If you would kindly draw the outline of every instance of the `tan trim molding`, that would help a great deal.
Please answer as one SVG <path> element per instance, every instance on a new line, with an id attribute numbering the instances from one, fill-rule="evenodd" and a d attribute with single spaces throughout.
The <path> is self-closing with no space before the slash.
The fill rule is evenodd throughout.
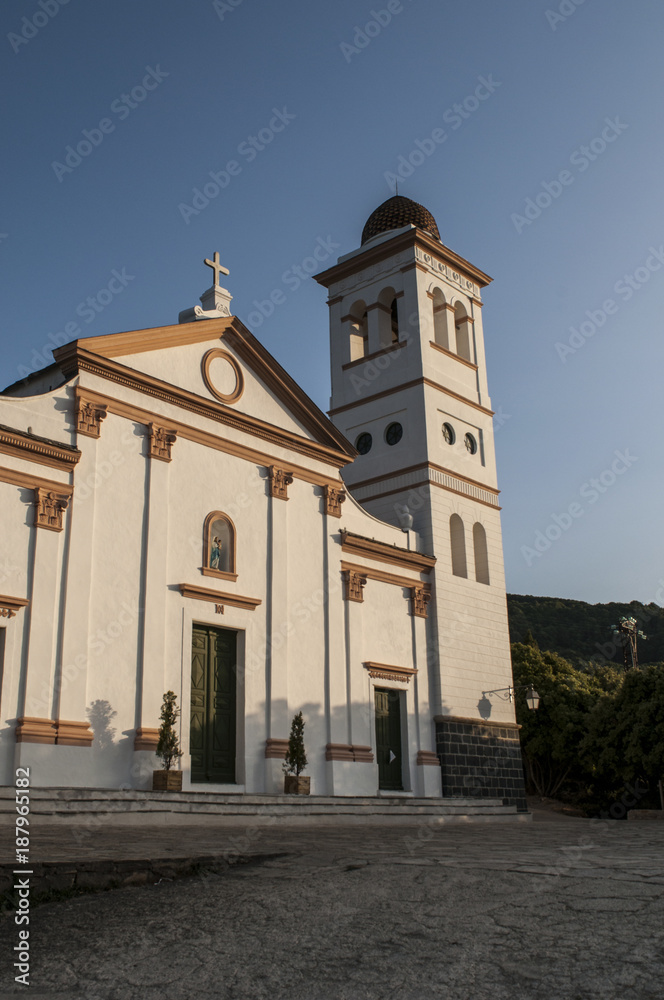
<path id="1" fill-rule="evenodd" d="M 87 402 L 77 393 L 75 402 L 76 424 L 77 433 L 96 438 L 100 436 L 101 423 L 107 416 L 108 407 L 104 405 L 96 405 L 93 403 Z"/>
<path id="2" fill-rule="evenodd" d="M 354 573 L 375 581 L 386 583 L 410 589 L 416 586 L 422 586 L 426 592 L 430 592 L 430 584 L 422 584 L 421 581 L 410 578 L 403 577 L 370 567 L 356 565 L 342 561 L 341 564 L 341 570 L 345 573 Z"/>
<path id="3" fill-rule="evenodd" d="M 455 360 L 460 362 L 475 371 L 478 371 L 478 365 L 461 357 L 461 356 L 451 351 L 432 341 L 430 341 L 430 346 L 431 346 L 438 351 Z"/>
<path id="4" fill-rule="evenodd" d="M 242 396 L 244 389 L 244 376 L 236 360 L 230 352 L 222 349 L 211 349 L 204 356 L 201 364 L 203 380 L 210 393 L 223 403 L 230 405 L 235 402 Z M 217 390 L 211 380 L 209 372 L 211 362 L 218 358 L 222 358 L 228 362 L 233 369 L 236 379 L 236 385 L 234 391 L 228 394 L 223 394 Z"/>
<path id="5" fill-rule="evenodd" d="M 224 593 L 193 585 L 182 583 L 178 586 L 183 597 L 198 600 L 205 601 L 221 605 L 227 605 L 250 611 L 254 611 L 262 602 L 262 600 L 238 595 L 234 594 Z"/>
<path id="6" fill-rule="evenodd" d="M 465 492 L 443 484 L 431 479 L 424 479 L 417 482 L 412 483 L 405 487 L 394 488 L 390 490 L 386 490 L 358 500 L 359 503 L 363 504 L 370 500 L 372 501 L 383 497 L 398 494 L 417 489 L 424 486 L 434 486 L 448 491 L 482 504 L 498 511 L 502 510 L 501 506 L 482 499 L 477 497 L 470 496 Z M 349 486 L 350 493 L 353 493 L 353 487 Z"/>
<path id="7" fill-rule="evenodd" d="M 245 460 L 265 468 L 283 460 L 263 452 L 255 450 L 244 445 L 177 421 L 169 421 L 169 426 L 178 437 Z M 82 398 L 92 401 L 100 401 L 107 404 L 109 413 L 149 426 L 152 421 L 163 420 L 163 416 L 88 389 L 76 389 Z M 289 463 L 289 470 L 296 479 L 318 486 L 324 486 L 328 484 L 339 487 L 344 485 L 341 480 L 306 468 Z"/>
<path id="8" fill-rule="evenodd" d="M 374 756 L 372 748 L 369 746 L 327 743 L 326 748 L 326 752 L 325 757 L 326 761 L 336 761 L 359 762 L 374 763 Z"/>
<path id="9" fill-rule="evenodd" d="M 415 379 L 371 395 L 366 396 L 330 410 L 327 413 L 332 416 L 344 411 L 354 408 L 368 402 L 376 400 L 416 386 L 425 385 L 436 389 L 444 394 L 461 402 L 493 418 L 495 412 L 478 403 L 424 376 L 421 376 Z"/>
<path id="10" fill-rule="evenodd" d="M 346 493 L 343 487 L 330 484 L 323 486 L 325 506 L 325 513 L 336 518 L 340 518 L 342 513 L 341 506 L 346 501 Z"/>
<path id="11" fill-rule="evenodd" d="M 352 568 L 344 568 L 342 563 L 342 570 L 344 581 L 344 600 L 362 603 L 364 599 L 363 596 L 363 589 L 367 581 L 367 576 L 360 570 Z"/>
<path id="12" fill-rule="evenodd" d="M 292 484 L 293 480 L 293 474 L 289 471 L 279 468 L 272 464 L 268 469 L 271 496 L 288 501 L 288 486 Z"/>
<path id="13" fill-rule="evenodd" d="M 409 683 L 413 675 L 417 674 L 417 669 L 382 664 L 371 661 L 368 661 L 363 664 L 365 669 L 369 672 L 369 676 L 373 678 Z"/>
<path id="14" fill-rule="evenodd" d="M 139 727 L 136 731 L 134 741 L 134 751 L 150 751 L 155 752 L 159 741 L 159 728 L 153 728 Z"/>
<path id="15" fill-rule="evenodd" d="M 55 442 L 6 427 L 0 427 L 0 453 L 64 471 L 69 473 L 73 471 L 81 456 L 80 450 L 68 447 Z"/>
<path id="16" fill-rule="evenodd" d="M 288 739 L 274 738 L 267 738 L 264 754 L 266 759 L 277 759 L 284 760 L 288 749 Z"/>
<path id="17" fill-rule="evenodd" d="M 440 760 L 434 752 L 420 750 L 417 754 L 416 764 L 419 766 L 425 765 L 434 766 L 440 766 Z"/>
<path id="18" fill-rule="evenodd" d="M 486 727 L 504 728 L 517 730 L 521 730 L 521 725 L 513 722 L 503 722 L 491 720 L 487 720 L 449 715 L 436 715 L 433 720 L 438 723 L 442 723 L 446 722 L 467 724 Z"/>
<path id="19" fill-rule="evenodd" d="M 392 473 L 385 474 L 356 482 L 349 486 L 350 489 L 359 489 L 383 481 L 405 475 L 409 473 L 425 469 L 431 468 L 441 473 L 452 477 L 470 485 L 497 496 L 502 491 L 476 480 L 429 461 L 400 469 Z"/>
<path id="20" fill-rule="evenodd" d="M 16 744 L 20 742 L 55 745 L 57 735 L 56 724 L 55 720 L 32 717 L 22 717 L 17 719 L 15 735 Z"/>
<path id="21" fill-rule="evenodd" d="M 71 496 L 74 490 L 73 486 L 69 484 L 45 479 L 22 472 L 17 470 L 0 467 L 0 481 L 23 488 L 34 490 L 38 488 L 48 491 L 59 493 L 67 496 Z"/>
<path id="22" fill-rule="evenodd" d="M 342 370 L 347 370 L 359 366 L 363 363 L 371 362 L 375 359 L 392 352 L 407 347 L 408 341 L 404 340 L 387 346 L 368 355 L 353 360 L 342 365 Z M 386 312 L 390 311 L 386 306 Z"/>
<path id="23" fill-rule="evenodd" d="M 422 229 L 413 228 L 329 268 L 313 276 L 317 282 L 327 288 L 344 278 L 349 277 L 405 250 L 417 246 L 471 278 L 481 287 L 488 285 L 493 279 Z M 415 258 L 408 266 L 414 266 L 420 262 Z M 474 298 L 474 294 L 464 290 L 464 294 Z"/>
<path id="24" fill-rule="evenodd" d="M 423 586 L 417 586 L 411 587 L 411 614 L 416 617 L 427 618 L 427 608 L 428 604 L 431 599 L 431 593 Z"/>
<path id="25" fill-rule="evenodd" d="M 20 609 L 29 605 L 29 599 L 12 597 L 0 595 L 0 617 L 9 618 L 13 618 Z"/>
<path id="26" fill-rule="evenodd" d="M 358 556 L 371 558 L 381 561 L 398 565 L 403 568 L 416 570 L 429 574 L 437 561 L 435 557 L 403 549 L 396 546 L 363 537 L 342 529 L 341 534 L 341 541 L 342 551 Z"/>
<path id="27" fill-rule="evenodd" d="M 174 405 L 324 461 L 339 468 L 357 455 L 355 449 L 309 398 L 291 377 L 235 316 L 196 324 L 194 332 L 185 330 L 186 324 L 76 341 L 55 349 L 54 357 L 67 381 L 84 370 Z M 118 356 L 214 339 L 222 336 L 244 363 L 256 373 L 265 384 L 313 436 L 312 440 L 205 398 L 197 394 L 111 360 Z"/>
<path id="28" fill-rule="evenodd" d="M 168 462 L 172 461 L 171 449 L 177 438 L 177 432 L 173 430 L 152 422 L 148 426 L 148 453 L 150 458 Z"/>
<path id="29" fill-rule="evenodd" d="M 70 496 L 46 490 L 38 486 L 34 491 L 34 501 L 35 511 L 33 525 L 37 527 L 59 532 L 63 530 L 63 514 L 69 504 Z"/>
<path id="30" fill-rule="evenodd" d="M 94 734 L 88 722 L 82 722 L 58 720 L 56 723 L 56 745 L 87 747 L 91 747 L 94 739 Z"/>

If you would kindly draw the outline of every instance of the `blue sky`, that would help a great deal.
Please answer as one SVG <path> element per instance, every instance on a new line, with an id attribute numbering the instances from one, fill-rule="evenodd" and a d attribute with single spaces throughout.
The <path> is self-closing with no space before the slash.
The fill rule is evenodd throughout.
<path id="1" fill-rule="evenodd" d="M 636 599 L 664 604 L 661 496 L 664 483 L 664 436 L 661 432 L 664 276 L 662 69 L 664 10 L 659 2 L 495 0 L 354 2 L 240 0 L 40 1 L 5 0 L 0 14 L 4 135 L 0 260 L 5 279 L 0 380 L 4 386 L 47 360 L 49 346 L 74 328 L 85 336 L 173 323 L 210 283 L 202 258 L 220 250 L 235 311 L 321 407 L 328 408 L 329 370 L 326 292 L 314 282 L 284 278 L 319 245 L 336 243 L 329 262 L 358 246 L 365 218 L 392 193 L 387 180 L 421 143 L 430 153 L 400 184 L 400 192 L 426 205 L 437 219 L 443 242 L 493 276 L 484 311 L 489 382 L 494 410 L 508 591 L 599 601 Z M 93 313 L 84 304 L 108 286 L 115 271 L 124 276 L 110 302 Z M 226 185 L 205 203 L 191 201 L 213 172 Z M 277 289 L 285 298 L 268 318 L 256 310 Z M 91 151 L 77 162 L 66 151 L 86 138 Z M 473 95 L 483 78 L 482 100 L 466 102 L 462 118 L 453 109 Z M 426 142 L 436 128 L 446 130 L 444 143 Z"/>

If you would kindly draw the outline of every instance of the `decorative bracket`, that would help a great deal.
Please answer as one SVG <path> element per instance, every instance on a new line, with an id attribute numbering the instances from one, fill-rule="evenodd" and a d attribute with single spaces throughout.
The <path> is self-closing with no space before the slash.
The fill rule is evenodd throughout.
<path id="1" fill-rule="evenodd" d="M 21 598 L 17 598 L 6 596 L 0 596 L 0 617 L 7 618 L 12 618 L 16 616 L 17 611 L 29 604 L 29 599 Z"/>
<path id="2" fill-rule="evenodd" d="M 418 617 L 427 618 L 427 606 L 431 598 L 431 592 L 423 585 L 416 585 L 411 588 L 411 599 L 412 615 Z"/>
<path id="3" fill-rule="evenodd" d="M 287 488 L 293 481 L 293 476 L 290 472 L 280 469 L 275 466 L 270 466 L 268 470 L 270 483 L 270 496 L 278 498 L 288 500 L 288 495 Z"/>
<path id="4" fill-rule="evenodd" d="M 345 588 L 343 599 L 360 603 L 363 602 L 363 589 L 367 581 L 367 576 L 353 570 L 345 570 L 343 573 Z"/>
<path id="5" fill-rule="evenodd" d="M 177 438 L 177 432 L 160 426 L 154 423 L 149 423 L 149 456 L 169 463 L 172 460 L 171 449 Z"/>
<path id="6" fill-rule="evenodd" d="M 108 406 L 103 404 L 97 404 L 87 401 L 79 396 L 76 398 L 76 429 L 78 433 L 95 438 L 99 438 L 101 421 L 107 417 L 108 413 Z"/>
<path id="7" fill-rule="evenodd" d="M 67 509 L 70 497 L 49 491 L 41 487 L 34 487 L 34 499 L 35 511 L 34 526 L 56 531 L 63 531 L 63 512 Z"/>
<path id="8" fill-rule="evenodd" d="M 324 485 L 325 511 L 326 514 L 339 518 L 341 517 L 341 505 L 346 499 L 346 494 L 344 488 L 330 484 Z"/>

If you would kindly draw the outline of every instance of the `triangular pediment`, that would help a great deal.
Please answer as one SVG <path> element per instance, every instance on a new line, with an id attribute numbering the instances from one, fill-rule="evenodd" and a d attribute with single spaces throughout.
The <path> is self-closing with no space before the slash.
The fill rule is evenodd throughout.
<path id="1" fill-rule="evenodd" d="M 135 386 L 149 388 L 151 382 L 176 388 L 180 394 L 200 399 L 216 409 L 247 418 L 247 426 L 258 429 L 262 424 L 311 441 L 344 456 L 346 463 L 356 455 L 355 451 L 346 439 L 264 347 L 235 316 L 81 339 L 56 350 L 53 355 L 68 379 L 98 358 L 97 368 L 107 360 L 109 369 L 136 373 Z"/>

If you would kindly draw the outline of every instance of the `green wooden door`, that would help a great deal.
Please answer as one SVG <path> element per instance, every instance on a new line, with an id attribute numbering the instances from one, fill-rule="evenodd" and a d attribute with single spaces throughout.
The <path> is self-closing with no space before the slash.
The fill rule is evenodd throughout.
<path id="1" fill-rule="evenodd" d="M 402 759 L 401 736 L 400 691 L 375 688 L 375 697 L 377 758 L 379 770 L 379 788 L 387 790 L 402 790 Z"/>
<path id="2" fill-rule="evenodd" d="M 236 631 L 194 624 L 192 643 L 191 707 L 190 730 L 191 782 L 234 783 L 235 778 L 236 716 Z"/>

